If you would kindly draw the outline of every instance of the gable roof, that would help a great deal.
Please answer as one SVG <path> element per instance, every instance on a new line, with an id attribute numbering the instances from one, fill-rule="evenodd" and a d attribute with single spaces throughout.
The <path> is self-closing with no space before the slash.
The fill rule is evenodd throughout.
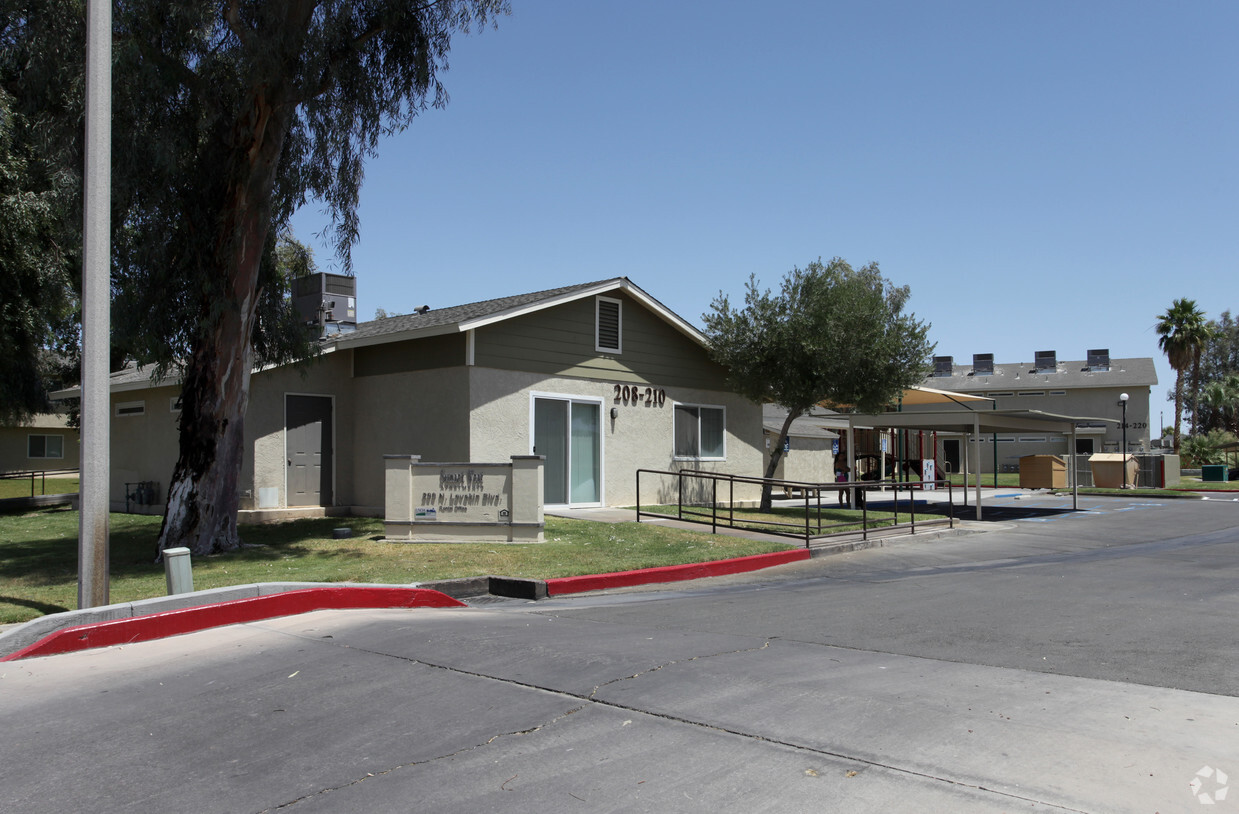
<path id="1" fill-rule="evenodd" d="M 463 333 L 493 323 L 535 312 L 584 298 L 620 291 L 641 303 L 691 340 L 705 348 L 707 342 L 701 332 L 633 283 L 626 276 L 606 280 L 493 299 L 418 313 L 391 317 L 358 324 L 357 330 L 334 337 L 335 348 L 359 347 L 453 333 Z"/>
<path id="2" fill-rule="evenodd" d="M 706 339 L 700 331 L 625 277 L 611 279 L 492 299 L 456 306 L 359 323 L 355 331 L 332 336 L 321 346 L 324 352 L 469 331 L 493 323 L 601 294 L 621 292 L 639 302 L 688 338 L 702 347 L 707 347 Z M 177 384 L 180 380 L 179 371 L 171 372 L 164 380 L 152 380 L 152 366 L 130 366 L 111 375 L 109 390 L 114 393 Z M 78 397 L 81 388 L 75 386 L 50 394 L 55 398 Z"/>

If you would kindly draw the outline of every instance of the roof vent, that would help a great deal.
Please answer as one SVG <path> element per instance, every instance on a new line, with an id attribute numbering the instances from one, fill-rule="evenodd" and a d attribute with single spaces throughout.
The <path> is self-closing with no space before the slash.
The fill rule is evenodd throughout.
<path id="1" fill-rule="evenodd" d="M 949 377 L 953 375 L 953 356 L 933 356 L 933 363 L 934 368 L 933 377 Z"/>
<path id="2" fill-rule="evenodd" d="M 1110 368 L 1110 357 L 1108 349 L 1091 349 L 1087 351 L 1087 366 L 1089 371 L 1108 371 Z"/>
<path id="3" fill-rule="evenodd" d="M 994 358 L 992 353 L 986 353 L 982 354 L 973 354 L 973 372 L 977 375 L 993 375 L 994 371 Z"/>
<path id="4" fill-rule="evenodd" d="M 1056 355 L 1056 351 L 1052 350 L 1046 351 L 1037 351 L 1035 354 L 1035 373 L 1051 373 L 1056 372 L 1057 366 Z"/>
<path id="5" fill-rule="evenodd" d="M 427 305 L 423 305 L 419 307 L 414 309 L 416 314 L 423 315 L 432 309 Z"/>

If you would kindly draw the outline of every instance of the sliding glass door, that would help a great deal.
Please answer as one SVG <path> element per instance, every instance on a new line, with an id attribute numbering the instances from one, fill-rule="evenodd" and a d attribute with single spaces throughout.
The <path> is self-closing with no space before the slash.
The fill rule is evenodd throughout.
<path id="1" fill-rule="evenodd" d="M 602 499 L 601 466 L 601 402 L 575 400 L 568 397 L 540 397 L 534 397 L 533 414 L 533 453 L 544 456 L 544 500 L 547 505 L 598 504 Z"/>

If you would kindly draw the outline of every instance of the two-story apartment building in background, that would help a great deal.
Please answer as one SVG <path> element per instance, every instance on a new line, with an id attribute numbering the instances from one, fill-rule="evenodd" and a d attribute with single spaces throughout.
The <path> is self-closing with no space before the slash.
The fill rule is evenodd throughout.
<path id="1" fill-rule="evenodd" d="M 1045 454 L 1061 456 L 1071 453 L 1086 456 L 1101 452 L 1121 453 L 1124 439 L 1122 395 L 1126 394 L 1126 441 L 1128 453 L 1148 452 L 1151 448 L 1150 393 L 1158 381 L 1152 357 L 1112 358 L 1108 349 L 1089 350 L 1083 359 L 1061 360 L 1055 350 L 1037 351 L 1030 362 L 995 363 L 992 353 L 973 354 L 971 365 L 957 364 L 952 356 L 934 356 L 934 371 L 924 384 L 937 389 L 991 398 L 993 409 L 1035 410 L 1059 415 L 1085 417 L 1077 423 L 1076 449 L 1068 450 L 1069 439 L 1063 435 L 1001 434 L 984 438 L 980 472 L 1017 471 L 1020 457 Z M 951 471 L 959 471 L 963 440 L 946 438 L 938 440 L 939 460 L 951 465 Z"/>

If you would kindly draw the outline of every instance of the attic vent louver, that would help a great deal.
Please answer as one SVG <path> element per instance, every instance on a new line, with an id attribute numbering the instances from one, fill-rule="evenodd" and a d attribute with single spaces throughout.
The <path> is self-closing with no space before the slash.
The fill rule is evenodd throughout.
<path id="1" fill-rule="evenodd" d="M 933 356 L 934 373 L 934 377 L 949 377 L 953 375 L 953 356 Z"/>
<path id="2" fill-rule="evenodd" d="M 974 375 L 993 375 L 994 371 L 994 358 L 992 353 L 986 353 L 982 354 L 973 354 L 973 367 Z"/>
<path id="3" fill-rule="evenodd" d="M 617 353 L 621 352 L 621 302 L 614 299 L 600 297 L 596 298 L 596 350 Z"/>
<path id="4" fill-rule="evenodd" d="M 1087 351 L 1087 366 L 1090 371 L 1108 371 L 1110 368 L 1110 358 L 1108 349 L 1091 349 Z"/>
<path id="5" fill-rule="evenodd" d="M 1057 365 L 1056 358 L 1056 351 L 1052 350 L 1046 351 L 1037 351 L 1035 354 L 1035 373 L 1051 373 L 1056 372 Z"/>

